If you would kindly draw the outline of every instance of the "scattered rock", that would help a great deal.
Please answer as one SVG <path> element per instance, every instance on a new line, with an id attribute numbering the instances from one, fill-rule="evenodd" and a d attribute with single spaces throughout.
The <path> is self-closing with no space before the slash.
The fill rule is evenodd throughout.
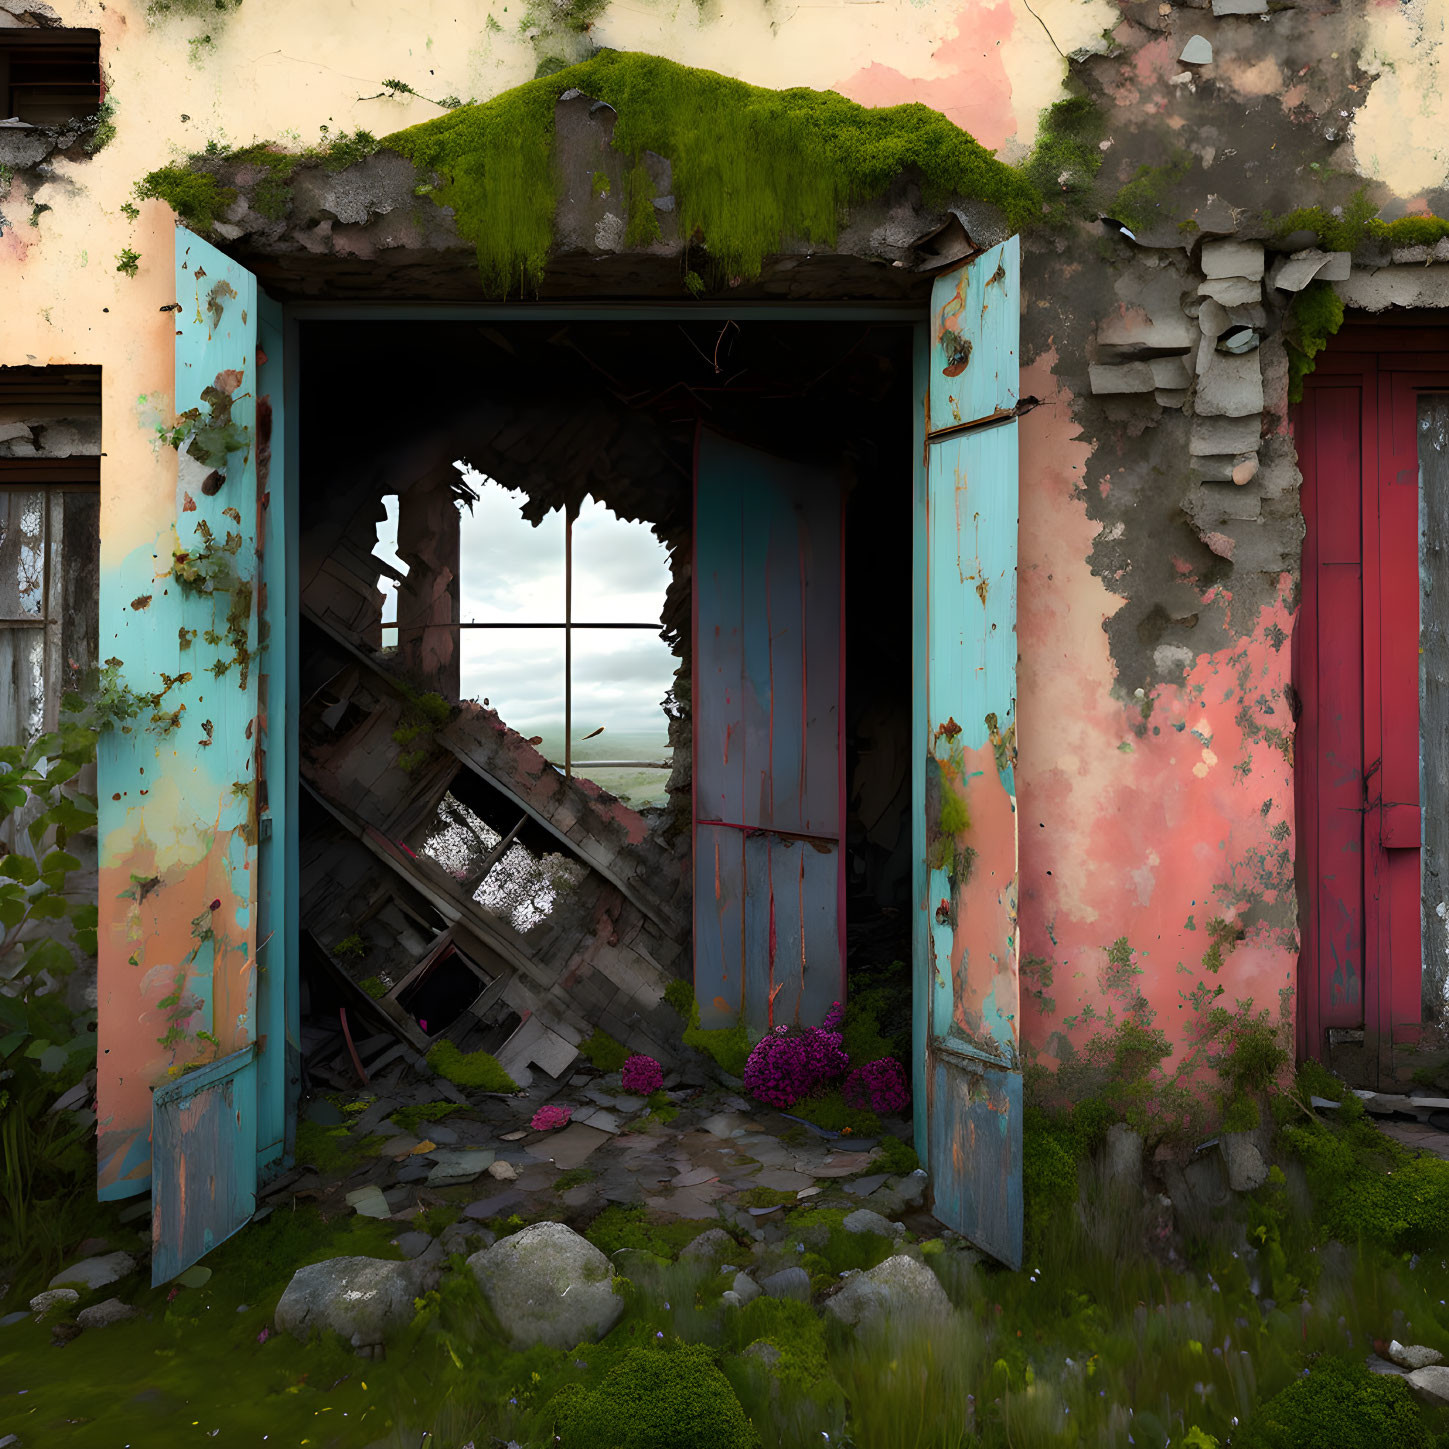
<path id="1" fill-rule="evenodd" d="M 493 1151 L 485 1149 L 451 1148 L 432 1153 L 434 1165 L 426 1180 L 430 1186 L 443 1186 L 466 1183 L 474 1180 L 492 1165 L 495 1159 Z"/>
<path id="2" fill-rule="evenodd" d="M 1219 1145 L 1227 1175 L 1229 1189 L 1239 1192 L 1254 1191 L 1267 1181 L 1268 1166 L 1249 1133 L 1222 1133 Z"/>
<path id="3" fill-rule="evenodd" d="M 119 1251 L 82 1260 L 62 1270 L 53 1277 L 49 1286 L 53 1288 L 70 1285 L 93 1290 L 123 1279 L 136 1271 L 137 1261 L 128 1253 Z"/>
<path id="4" fill-rule="evenodd" d="M 403 1253 L 406 1259 L 411 1260 L 418 1258 L 432 1246 L 433 1240 L 426 1232 L 412 1230 L 401 1234 L 393 1240 L 394 1245 Z"/>
<path id="5" fill-rule="evenodd" d="M 414 1301 L 428 1286 L 429 1271 L 420 1264 L 359 1257 L 340 1257 L 298 1269 L 276 1307 L 276 1328 L 304 1341 L 315 1331 L 335 1330 L 357 1349 L 384 1343 L 389 1332 L 411 1322 L 415 1312 Z"/>
<path id="6" fill-rule="evenodd" d="M 740 1304 L 746 1304 L 760 1296 L 762 1291 L 759 1285 L 747 1274 L 742 1271 L 735 1274 L 730 1292 L 734 1294 Z"/>
<path id="7" fill-rule="evenodd" d="M 515 1181 L 518 1176 L 517 1170 L 511 1162 L 500 1159 L 491 1163 L 487 1169 L 488 1175 L 498 1181 Z"/>
<path id="8" fill-rule="evenodd" d="M 923 1205 L 929 1182 L 929 1176 L 925 1170 L 919 1168 L 892 1184 L 892 1190 L 896 1193 L 904 1207 L 917 1208 Z"/>
<path id="9" fill-rule="evenodd" d="M 894 1223 L 872 1210 L 863 1208 L 853 1211 L 844 1217 L 842 1225 L 847 1232 L 856 1233 L 868 1233 L 897 1238 L 903 1236 L 906 1230 L 903 1224 Z"/>
<path id="10" fill-rule="evenodd" d="M 1437 1407 L 1449 1406 L 1449 1366 L 1433 1365 L 1420 1368 L 1410 1372 L 1407 1377 L 1408 1383 L 1422 1401 Z"/>
<path id="11" fill-rule="evenodd" d="M 377 1219 L 387 1218 L 392 1210 L 382 1189 L 375 1184 L 370 1184 L 346 1194 L 346 1200 L 359 1215 Z"/>
<path id="12" fill-rule="evenodd" d="M 1213 57 L 1213 48 L 1209 41 L 1199 34 L 1194 34 L 1187 41 L 1178 57 L 1180 63 L 1186 65 L 1204 65 L 1211 64 Z"/>
<path id="13" fill-rule="evenodd" d="M 897 1254 L 869 1271 L 852 1275 L 840 1290 L 826 1301 L 825 1308 L 845 1324 L 858 1326 L 874 1324 L 887 1316 L 912 1314 L 924 1317 L 943 1316 L 949 1312 L 949 1299 L 932 1271 L 913 1258 Z"/>
<path id="14" fill-rule="evenodd" d="M 736 1242 L 724 1229 L 712 1228 L 701 1234 L 684 1247 L 680 1254 L 682 1260 L 718 1263 L 725 1261 L 736 1249 Z"/>
<path id="15" fill-rule="evenodd" d="M 24 1310 L 17 1310 L 0 1317 L 0 1328 L 4 1328 L 25 1320 L 30 1317 L 29 1313 Z"/>
<path id="16" fill-rule="evenodd" d="M 808 1302 L 811 1295 L 809 1274 L 801 1267 L 791 1266 L 774 1273 L 761 1280 L 759 1286 L 768 1297 L 779 1299 L 795 1299 Z"/>
<path id="17" fill-rule="evenodd" d="M 80 1310 L 75 1319 L 82 1329 L 96 1329 L 108 1327 L 116 1323 L 136 1316 L 137 1310 L 120 1299 L 113 1297 Z"/>
<path id="18" fill-rule="evenodd" d="M 1142 1180 L 1144 1140 L 1142 1135 L 1123 1123 L 1114 1123 L 1108 1128 L 1103 1149 L 1106 1174 L 1113 1185 L 1124 1191 L 1139 1188 Z"/>
<path id="19" fill-rule="evenodd" d="M 602 1252 L 561 1222 L 542 1222 L 526 1228 L 467 1259 L 496 1316 L 518 1346 L 544 1345 L 561 1349 L 601 1337 L 612 1328 L 624 1311 L 623 1298 L 613 1289 L 611 1264 Z"/>
<path id="20" fill-rule="evenodd" d="M 1443 1362 L 1443 1354 L 1435 1349 L 1420 1345 L 1404 1345 L 1395 1340 L 1389 1344 L 1388 1356 L 1393 1362 L 1411 1371 L 1439 1365 Z"/>
<path id="21" fill-rule="evenodd" d="M 42 1292 L 29 1300 L 29 1309 L 40 1319 L 55 1308 L 77 1302 L 80 1296 L 77 1290 L 70 1288 L 54 1288 Z"/>

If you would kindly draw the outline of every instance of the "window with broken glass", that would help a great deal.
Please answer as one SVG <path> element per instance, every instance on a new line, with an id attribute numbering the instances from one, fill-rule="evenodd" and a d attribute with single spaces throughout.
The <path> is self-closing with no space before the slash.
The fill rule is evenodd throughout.
<path id="1" fill-rule="evenodd" d="M 659 631 L 670 574 L 667 550 L 646 522 L 626 520 L 590 497 L 572 514 L 554 508 L 535 525 L 522 512 L 523 495 L 467 468 L 460 468 L 477 501 L 460 503 L 458 605 L 460 693 L 493 709 L 566 775 L 586 777 L 637 808 L 663 804 L 670 769 L 669 704 L 677 662 Z M 397 586 L 407 575 L 407 564 L 397 555 L 398 500 L 388 496 L 376 554 L 386 569 L 377 582 L 384 595 L 383 645 L 398 643 Z"/>
<path id="2" fill-rule="evenodd" d="M 99 517 L 98 483 L 79 481 L 95 469 L 27 467 L 7 470 L 0 459 L 0 740 L 19 743 L 58 725 L 61 695 L 79 684 L 96 656 Z"/>

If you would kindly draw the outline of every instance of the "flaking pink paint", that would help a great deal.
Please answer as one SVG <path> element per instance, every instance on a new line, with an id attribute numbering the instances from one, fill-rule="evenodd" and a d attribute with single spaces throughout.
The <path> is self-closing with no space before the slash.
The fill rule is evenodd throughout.
<path id="1" fill-rule="evenodd" d="M 1018 706 L 1021 954 L 1053 962 L 1055 1010 L 1045 1015 L 1023 972 L 1023 1036 L 1048 1058 L 1055 1031 L 1082 1045 L 1090 1026 L 1062 1027 L 1089 1002 L 1099 1013 L 1113 1002 L 1099 981 L 1108 945 L 1126 935 L 1145 973 L 1136 980 L 1181 1060 L 1195 1017 L 1181 997 L 1201 979 L 1224 986 L 1223 1004 L 1247 998 L 1278 1015 L 1281 991 L 1297 981 L 1294 933 L 1255 926 L 1213 978 L 1202 970 L 1208 919 L 1235 914 L 1224 892 L 1243 891 L 1269 905 L 1291 890 L 1293 771 L 1284 752 L 1245 732 L 1238 715 L 1291 732 L 1283 691 L 1290 678 L 1288 580 L 1240 638 L 1195 660 L 1182 684 L 1154 688 L 1147 735 L 1138 738 L 1143 700 L 1113 697 L 1118 683 L 1103 624 L 1124 602 L 1087 564 L 1100 525 L 1088 517 L 1080 485 L 1090 454 L 1071 416 L 1071 397 L 1057 385 L 1050 354 L 1023 370 L 1022 391 L 1046 400 L 1021 423 L 1021 514 L 1033 524 L 1022 530 L 1018 625 L 1021 644 Z M 1203 623 L 1224 622 L 1230 639 L 1241 628 L 1226 590 L 1205 590 Z"/>
<path id="2" fill-rule="evenodd" d="M 939 111 L 988 149 L 997 150 L 1019 129 L 1012 107 L 1011 85 L 1002 59 L 1016 23 L 1007 0 L 992 6 L 968 6 L 957 16 L 955 37 L 941 43 L 931 57 L 943 73 L 938 77 L 909 76 L 891 67 L 874 63 L 835 83 L 833 89 L 862 105 L 879 107 L 916 102 Z"/>

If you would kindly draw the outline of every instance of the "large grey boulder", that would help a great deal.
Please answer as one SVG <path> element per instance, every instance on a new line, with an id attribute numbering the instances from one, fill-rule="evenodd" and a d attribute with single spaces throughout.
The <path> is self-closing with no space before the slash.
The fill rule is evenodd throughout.
<path id="1" fill-rule="evenodd" d="M 887 1259 L 875 1268 L 850 1276 L 840 1290 L 826 1301 L 825 1308 L 843 1322 L 853 1326 L 869 1326 L 889 1316 L 941 1317 L 949 1313 L 950 1303 L 941 1285 L 931 1270 L 915 1259 L 901 1254 Z"/>
<path id="2" fill-rule="evenodd" d="M 809 1274 L 799 1266 L 790 1266 L 761 1279 L 759 1285 L 767 1296 L 778 1299 L 792 1299 L 808 1302 L 811 1296 L 811 1286 Z"/>
<path id="3" fill-rule="evenodd" d="M 276 1328 L 305 1341 L 314 1332 L 333 1331 L 344 1337 L 354 1348 L 370 1350 L 385 1343 L 389 1333 L 410 1322 L 415 1314 L 414 1302 L 435 1276 L 424 1263 L 356 1257 L 340 1257 L 303 1267 L 296 1272 L 278 1304 L 275 1316 Z"/>
<path id="4" fill-rule="evenodd" d="M 739 1250 L 732 1237 L 722 1229 L 712 1228 L 702 1233 L 683 1248 L 680 1254 L 681 1259 L 713 1264 L 722 1263 Z"/>
<path id="5" fill-rule="evenodd" d="M 611 1263 L 603 1253 L 564 1224 L 552 1221 L 535 1224 L 471 1256 L 467 1261 L 499 1321 L 518 1347 L 540 1344 L 561 1349 L 604 1336 L 623 1314 L 624 1300 L 613 1288 Z"/>

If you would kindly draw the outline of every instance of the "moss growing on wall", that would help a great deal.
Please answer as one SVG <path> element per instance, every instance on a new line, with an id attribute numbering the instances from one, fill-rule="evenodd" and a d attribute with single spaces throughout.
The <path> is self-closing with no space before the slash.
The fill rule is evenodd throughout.
<path id="1" fill-rule="evenodd" d="M 1107 133 L 1106 118 L 1095 102 L 1086 96 L 1075 96 L 1056 102 L 1040 115 L 1036 144 L 1023 169 L 1024 176 L 1042 196 L 1050 213 L 1062 219 L 1085 208 L 1092 198 L 1103 159 L 1101 144 Z"/>
<path id="2" fill-rule="evenodd" d="M 1317 354 L 1326 347 L 1328 339 L 1341 328 L 1345 314 L 1344 303 L 1328 282 L 1314 281 L 1295 296 L 1289 315 L 1285 336 L 1289 366 L 1289 402 L 1301 402 L 1304 378 L 1312 372 Z"/>
<path id="3" fill-rule="evenodd" d="M 1164 220 L 1163 205 L 1174 189 L 1186 179 L 1192 167 L 1192 155 L 1179 147 L 1165 164 L 1140 166 L 1131 179 L 1117 194 L 1111 204 L 1111 215 L 1130 227 L 1142 229 Z"/>
<path id="4" fill-rule="evenodd" d="M 431 198 L 455 210 L 459 232 L 475 244 L 485 287 L 498 294 L 525 290 L 539 280 L 552 239 L 557 193 L 553 111 L 560 94 L 575 88 L 618 111 L 612 143 L 636 165 L 629 184 L 628 233 L 637 242 L 658 233 L 651 191 L 640 164 L 649 150 L 670 158 L 680 236 L 702 237 L 719 275 L 758 276 L 764 258 L 793 239 L 833 245 L 843 208 L 881 194 L 906 170 L 919 174 L 928 206 L 961 196 L 993 203 L 1016 230 L 1040 214 L 1040 199 L 1029 179 L 1005 165 L 939 113 L 920 103 L 870 110 L 833 93 L 799 89 L 772 91 L 647 55 L 604 51 L 589 60 L 387 138 L 384 143 L 443 179 Z"/>
<path id="5" fill-rule="evenodd" d="M 134 189 L 138 200 L 157 199 L 164 201 L 188 227 L 200 234 L 207 234 L 220 216 L 236 201 L 237 193 L 234 188 L 222 185 L 215 176 L 205 171 L 193 169 L 194 161 L 186 166 L 168 166 L 149 173 Z"/>

